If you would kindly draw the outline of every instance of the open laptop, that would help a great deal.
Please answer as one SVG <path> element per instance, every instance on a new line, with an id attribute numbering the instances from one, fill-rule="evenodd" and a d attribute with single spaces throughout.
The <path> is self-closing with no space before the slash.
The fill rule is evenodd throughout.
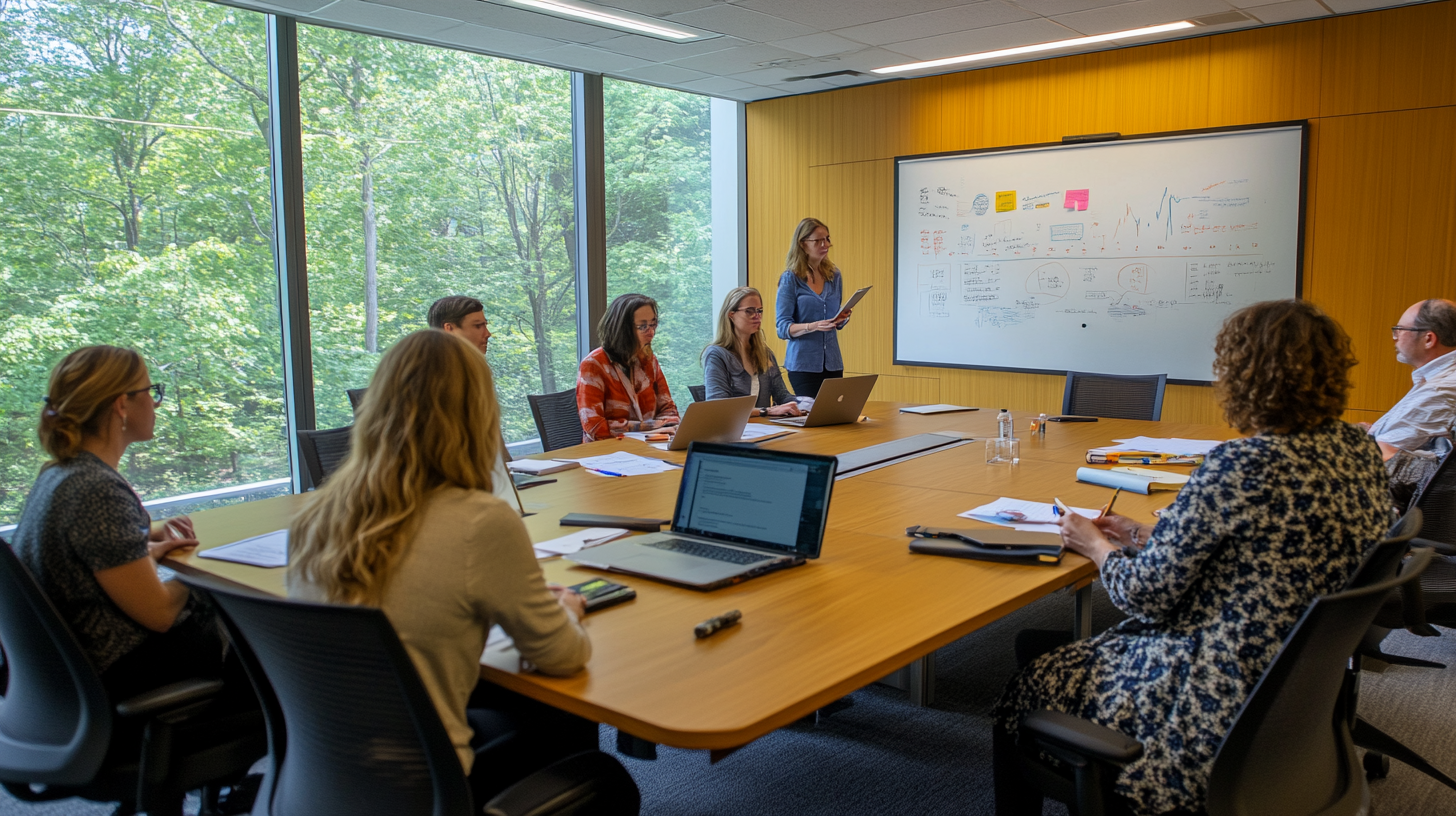
<path id="1" fill-rule="evenodd" d="M 821 386 L 810 411 L 806 416 L 770 419 L 772 423 L 805 427 L 814 427 L 857 422 L 879 375 L 871 374 L 856 377 L 825 379 Z"/>
<path id="2" fill-rule="evenodd" d="M 618 540 L 567 556 L 567 560 L 588 567 L 638 575 L 700 589 L 713 589 L 804 562 L 820 554 L 836 467 L 834 457 L 760 449 L 737 445 L 694 443 L 688 452 L 670 532 L 655 533 Z"/>
<path id="3" fill-rule="evenodd" d="M 696 402 L 689 405 L 683 415 L 671 441 L 666 444 L 665 450 L 685 450 L 694 441 L 722 443 L 739 442 L 752 412 L 757 398 L 751 395 Z"/>

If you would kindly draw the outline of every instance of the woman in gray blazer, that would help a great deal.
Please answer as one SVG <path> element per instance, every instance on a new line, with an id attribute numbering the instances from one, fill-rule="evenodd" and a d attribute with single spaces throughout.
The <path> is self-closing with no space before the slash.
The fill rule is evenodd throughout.
<path id="1" fill-rule="evenodd" d="M 796 416 L 802 414 L 797 403 L 785 386 L 775 358 L 762 336 L 763 303 L 759 291 L 750 287 L 739 287 L 729 292 L 720 309 L 715 339 L 703 352 L 706 396 L 708 400 L 755 395 L 757 400 L 753 416 Z"/>

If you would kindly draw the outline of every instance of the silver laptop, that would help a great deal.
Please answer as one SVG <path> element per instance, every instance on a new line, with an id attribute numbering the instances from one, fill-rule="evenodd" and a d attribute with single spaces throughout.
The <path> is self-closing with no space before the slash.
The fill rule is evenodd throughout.
<path id="1" fill-rule="evenodd" d="M 738 445 L 695 443 L 689 448 L 670 532 L 636 536 L 585 549 L 566 558 L 585 567 L 639 575 L 699 589 L 714 589 L 786 567 L 797 566 L 820 554 L 836 467 L 835 457 L 760 449 Z"/>
<path id="2" fill-rule="evenodd" d="M 724 443 L 739 442 L 755 405 L 756 397 L 747 394 L 746 396 L 696 402 L 689 405 L 684 413 L 673 437 L 665 446 L 666 450 L 685 450 L 694 441 Z"/>
<path id="3" fill-rule="evenodd" d="M 871 374 L 856 377 L 825 379 L 821 386 L 810 411 L 806 416 L 770 419 L 773 423 L 803 427 L 814 427 L 857 422 L 879 375 Z"/>

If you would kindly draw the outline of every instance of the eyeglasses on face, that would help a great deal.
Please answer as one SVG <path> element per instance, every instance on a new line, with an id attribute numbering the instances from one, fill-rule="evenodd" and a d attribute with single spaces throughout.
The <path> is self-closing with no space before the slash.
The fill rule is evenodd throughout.
<path id="1" fill-rule="evenodd" d="M 152 399 L 154 407 L 158 406 L 162 403 L 165 393 L 165 385 L 160 383 L 153 383 L 141 389 L 137 389 L 132 391 L 124 392 L 123 396 L 129 398 L 138 394 L 148 391 L 152 392 Z"/>
<path id="2" fill-rule="evenodd" d="M 823 238 L 814 238 L 804 239 L 805 243 L 822 245 L 825 246 L 832 246 L 832 240 L 827 236 Z"/>
<path id="3" fill-rule="evenodd" d="M 1430 331 L 1429 329 L 1418 327 L 1408 327 L 1397 325 L 1391 327 L 1392 339 L 1399 339 L 1399 332 L 1403 331 L 1424 333 Z"/>
<path id="4" fill-rule="evenodd" d="M 636 331 L 640 333 L 646 333 L 650 331 L 654 332 L 658 329 L 660 324 L 659 321 L 651 321 L 653 322 L 635 324 Z"/>
<path id="5" fill-rule="evenodd" d="M 764 314 L 765 310 L 761 308 L 746 307 L 732 310 L 735 312 L 742 312 L 751 317 L 756 316 L 760 316 Z"/>

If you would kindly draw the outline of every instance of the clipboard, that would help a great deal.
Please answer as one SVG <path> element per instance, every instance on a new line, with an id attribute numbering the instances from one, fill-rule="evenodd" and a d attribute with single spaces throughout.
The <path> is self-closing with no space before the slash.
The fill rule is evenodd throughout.
<path id="1" fill-rule="evenodd" d="M 873 288 L 872 285 L 858 289 L 846 304 L 844 304 L 834 318 L 837 321 L 843 314 L 847 310 L 851 309 L 860 302 L 869 290 Z"/>

